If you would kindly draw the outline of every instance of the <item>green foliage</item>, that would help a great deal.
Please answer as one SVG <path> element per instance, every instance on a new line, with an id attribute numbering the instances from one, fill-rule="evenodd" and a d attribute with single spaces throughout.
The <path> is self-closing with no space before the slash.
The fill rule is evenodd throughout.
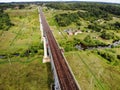
<path id="1" fill-rule="evenodd" d="M 104 5 L 100 3 L 48 3 L 50 4 L 46 4 L 46 6 L 51 8 L 63 10 L 81 10 L 79 9 L 87 11 L 85 12 L 78 11 L 78 15 L 86 20 L 91 20 L 89 21 L 96 20 L 102 18 L 106 20 L 110 20 L 112 19 L 111 14 L 114 15 L 118 15 L 119 17 L 120 13 L 120 7 L 117 6 L 113 4 L 104 4 Z"/>
<path id="2" fill-rule="evenodd" d="M 114 28 L 115 29 L 116 29 L 120 30 L 120 22 L 116 22 L 113 24 Z"/>
<path id="3" fill-rule="evenodd" d="M 73 40 L 66 40 L 68 41 L 64 41 L 60 42 L 60 46 L 63 47 L 66 52 L 77 50 L 75 47 L 75 44 Z"/>
<path id="4" fill-rule="evenodd" d="M 71 22 L 68 17 L 68 14 L 59 14 L 61 15 L 57 15 L 56 14 L 55 19 L 59 26 L 66 26 L 71 24 Z"/>
<path id="5" fill-rule="evenodd" d="M 5 10 L 5 9 L 9 8 L 14 9 L 24 9 L 26 7 L 24 6 L 28 6 L 26 4 L 22 5 L 24 4 L 15 4 L 5 3 L 7 4 L 2 4 L 1 3 L 0 8 Z"/>
<path id="6" fill-rule="evenodd" d="M 79 26 L 81 26 L 81 22 L 77 21 L 76 20 L 76 25 Z"/>
<path id="7" fill-rule="evenodd" d="M 103 13 L 110 13 L 116 15 L 120 15 L 120 7 L 116 5 L 112 4 L 105 4 L 101 3 L 103 4 L 99 3 L 81 3 L 83 2 L 79 3 L 78 2 L 76 3 L 50 3 L 46 4 L 46 6 L 52 8 L 62 10 L 80 10 L 78 9 L 89 11 L 89 13 L 87 13 L 87 14 L 95 16 L 95 17 L 98 16 L 98 17 L 102 15 L 102 14 L 106 16 L 107 15 Z"/>
<path id="8" fill-rule="evenodd" d="M 120 30 L 120 22 L 116 21 L 118 22 L 112 23 L 110 23 L 104 26 L 103 25 L 104 29 L 113 30 Z"/>
<path id="9" fill-rule="evenodd" d="M 25 50 L 22 52 L 20 54 L 21 57 L 25 57 L 31 55 L 33 55 L 37 53 L 43 55 L 43 51 L 42 48 L 43 50 L 43 45 L 41 44 L 38 46 L 39 45 L 35 46 L 36 45 L 31 46 L 26 50 Z"/>
<path id="10" fill-rule="evenodd" d="M 108 12 L 116 15 L 120 15 L 120 7 L 113 5 L 102 5 L 104 6 L 100 6 L 100 9 L 106 12 Z"/>
<path id="11" fill-rule="evenodd" d="M 79 45 L 81 42 L 81 40 L 77 38 L 74 38 L 74 46 L 77 45 Z"/>
<path id="12" fill-rule="evenodd" d="M 98 50 L 98 54 L 109 61 L 110 62 L 112 62 L 116 60 L 117 58 L 118 57 L 114 54 L 109 52 L 99 51 Z"/>
<path id="13" fill-rule="evenodd" d="M 88 25 L 88 29 L 92 29 L 94 31 L 100 32 L 101 31 L 101 27 L 98 25 L 94 23 L 95 24 L 92 24 Z"/>
<path id="14" fill-rule="evenodd" d="M 120 38 L 117 36 L 112 32 L 103 31 L 100 36 L 101 36 L 101 38 L 109 40 L 111 39 L 115 40 L 119 40 Z"/>
<path id="15" fill-rule="evenodd" d="M 94 37 L 89 36 L 91 35 L 87 35 L 81 43 L 85 45 L 86 46 L 99 46 L 97 45 L 104 46 L 106 44 L 96 39 L 94 39 Z"/>
<path id="16" fill-rule="evenodd" d="M 13 25 L 10 20 L 9 16 L 6 12 L 5 14 L 4 12 L 1 8 L 0 10 L 0 30 L 7 30 Z"/>
<path id="17" fill-rule="evenodd" d="M 85 20 L 93 22 L 91 21 L 96 20 L 103 18 L 101 19 L 110 20 L 112 19 L 111 15 L 106 12 L 103 11 L 97 8 L 92 8 L 92 7 L 88 9 L 86 10 L 88 11 L 84 12 L 79 11 L 72 13 L 66 13 L 60 14 L 55 16 L 55 19 L 59 26 L 67 26 L 71 24 L 73 22 L 77 23 L 75 24 L 79 26 L 82 24 L 77 20 L 80 18 L 80 17 L 84 19 Z M 91 27 L 91 25 L 88 27 L 93 28 L 96 30 L 96 28 L 99 32 L 100 31 L 100 27 L 97 27 L 92 25 Z"/>
<path id="18" fill-rule="evenodd" d="M 102 18 L 107 20 L 111 20 L 113 18 L 109 18 L 112 17 L 107 13 L 99 9 L 95 8 L 90 8 L 86 11 L 88 12 L 81 12 L 79 11 L 77 12 L 79 16 L 83 18 L 85 20 L 91 21 L 96 20 Z"/>
<path id="19" fill-rule="evenodd" d="M 64 14 L 60 14 L 55 16 L 55 19 L 59 26 L 67 26 L 71 24 L 73 22 L 77 22 L 78 25 L 77 19 L 78 21 L 79 17 L 77 14 L 78 13 L 67 13 L 69 14 L 65 13 Z"/>
<path id="20" fill-rule="evenodd" d="M 117 58 L 120 59 L 120 55 L 117 55 Z"/>

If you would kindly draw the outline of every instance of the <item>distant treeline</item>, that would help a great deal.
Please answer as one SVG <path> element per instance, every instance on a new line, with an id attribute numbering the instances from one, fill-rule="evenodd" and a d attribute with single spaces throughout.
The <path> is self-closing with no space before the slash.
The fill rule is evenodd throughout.
<path id="1" fill-rule="evenodd" d="M 90 12 L 92 10 L 106 12 L 116 15 L 120 15 L 120 5 L 118 4 L 110 4 L 96 3 L 80 3 L 76 2 L 78 3 L 50 3 L 46 4 L 46 6 L 52 8 L 62 10 L 80 10 L 78 9 L 88 11 Z"/>
<path id="2" fill-rule="evenodd" d="M 91 21 L 91 22 L 95 20 L 101 19 L 101 18 L 105 20 L 111 20 L 112 19 L 111 15 L 100 10 L 95 9 L 91 9 L 91 11 L 86 12 L 88 11 L 84 12 L 79 11 L 72 13 L 67 13 L 59 14 L 55 16 L 55 19 L 59 26 L 65 26 L 69 25 L 73 22 L 77 23 L 75 24 L 79 26 L 80 25 L 79 18 L 82 18 L 87 21 Z"/>
<path id="3" fill-rule="evenodd" d="M 16 8 L 20 9 L 24 9 L 25 7 L 25 5 L 21 4 L 15 4 L 13 5 L 9 3 L 7 4 L 2 4 L 0 5 L 0 9 L 4 10 L 8 8 L 15 9 Z"/>

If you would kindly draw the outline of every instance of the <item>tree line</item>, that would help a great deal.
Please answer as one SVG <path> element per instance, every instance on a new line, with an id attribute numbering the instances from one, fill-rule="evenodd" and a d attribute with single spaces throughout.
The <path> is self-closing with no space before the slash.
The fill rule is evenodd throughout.
<path id="1" fill-rule="evenodd" d="M 89 3 L 85 2 L 87 3 L 82 2 L 78 3 L 79 2 L 75 3 L 77 2 L 73 3 L 50 3 L 46 4 L 47 7 L 61 10 L 80 10 L 78 9 L 83 10 L 89 11 L 94 10 L 96 10 L 94 9 L 101 11 L 116 15 L 120 15 L 120 7 L 118 3 L 118 5 L 114 4 L 110 4 L 96 3 Z"/>

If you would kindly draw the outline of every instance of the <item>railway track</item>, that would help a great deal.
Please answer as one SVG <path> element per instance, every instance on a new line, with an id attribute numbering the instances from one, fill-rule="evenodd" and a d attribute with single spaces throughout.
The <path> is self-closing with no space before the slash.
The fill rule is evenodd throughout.
<path id="1" fill-rule="evenodd" d="M 49 26 L 47 22 L 46 21 L 45 17 L 41 9 L 40 10 L 41 21 L 42 23 L 44 32 L 44 36 L 48 39 L 48 43 L 51 50 L 52 55 L 54 64 L 55 66 L 59 81 L 61 90 L 79 90 L 78 85 L 77 85 L 73 76 L 70 70 L 69 69 L 69 68 L 61 51 L 52 33 L 52 31 L 51 31 Z"/>

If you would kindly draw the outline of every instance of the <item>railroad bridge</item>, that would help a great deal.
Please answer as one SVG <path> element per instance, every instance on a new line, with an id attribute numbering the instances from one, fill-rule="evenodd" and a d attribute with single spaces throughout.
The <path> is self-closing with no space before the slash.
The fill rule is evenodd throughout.
<path id="1" fill-rule="evenodd" d="M 55 39 L 46 20 L 41 8 L 38 8 L 39 16 L 40 23 L 41 37 L 44 44 L 43 43 L 44 47 L 44 52 L 43 63 L 50 62 L 51 62 L 51 68 L 53 72 L 54 78 L 54 90 L 80 90 L 80 88 L 70 68 L 63 54 L 60 49 L 58 44 Z"/>

